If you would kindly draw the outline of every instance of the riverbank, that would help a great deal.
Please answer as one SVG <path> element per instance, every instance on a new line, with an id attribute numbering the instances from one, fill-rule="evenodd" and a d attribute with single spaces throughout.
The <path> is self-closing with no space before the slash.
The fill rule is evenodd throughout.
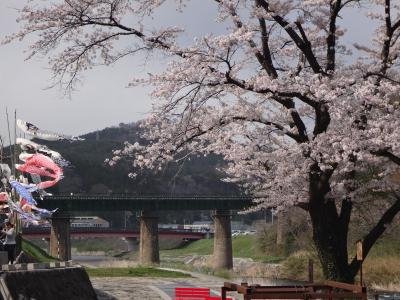
<path id="1" fill-rule="evenodd" d="M 177 266 L 180 270 L 167 268 L 159 268 L 160 272 L 169 271 L 167 272 L 189 273 L 192 278 L 172 278 L 176 276 L 163 277 L 152 275 L 152 272 L 140 272 L 137 277 L 134 272 L 129 273 L 130 268 L 138 268 L 137 261 L 114 258 L 103 260 L 102 256 L 88 260 L 93 268 L 93 261 L 96 261 L 94 272 L 89 271 L 90 278 L 98 294 L 100 300 L 154 299 L 171 300 L 173 296 L 173 291 L 175 287 L 208 287 L 218 293 L 221 287 L 225 281 L 240 283 L 241 282 L 248 282 L 249 284 L 274 285 L 301 284 L 301 282 L 297 282 L 281 280 L 281 276 L 279 272 L 282 266 L 281 264 L 267 264 L 254 261 L 250 259 L 242 259 L 238 258 L 234 259 L 234 270 L 231 272 L 220 273 L 216 272 L 210 272 L 208 269 L 200 268 L 201 262 L 206 262 L 209 256 L 185 256 L 189 260 Z M 390 286 L 371 286 L 372 289 L 382 291 L 398 291 L 397 295 L 393 299 L 400 300 L 400 289 L 395 285 Z M 119 275 L 114 272 L 115 268 L 124 268 L 120 271 L 125 272 L 126 277 L 108 277 L 107 273 L 111 276 Z M 84 265 L 87 264 L 86 261 L 76 261 Z M 87 256 L 77 257 L 84 260 Z M 161 265 L 166 265 L 164 260 Z M 96 273 L 101 272 L 100 277 Z M 386 299 L 384 296 L 379 299 Z M 213 274 L 217 276 L 209 276 Z"/>
<path id="2" fill-rule="evenodd" d="M 178 248 L 160 250 L 161 263 L 162 267 L 191 271 L 215 276 L 227 279 L 238 279 L 247 282 L 253 278 L 271 280 L 285 280 L 283 279 L 306 281 L 308 277 L 308 260 L 313 258 L 315 280 L 323 279 L 317 257 L 310 252 L 304 251 L 297 251 L 286 257 L 264 254 L 257 245 L 257 236 L 240 236 L 233 239 L 234 267 L 233 271 L 224 271 L 214 270 L 209 263 L 213 248 L 213 240 L 201 240 L 185 244 Z M 364 281 L 368 287 L 379 290 L 400 291 L 400 242 L 396 240 L 387 240 L 376 244 L 364 264 Z M 116 249 L 107 252 L 93 247 L 89 248 L 94 251 L 79 252 L 73 251 L 73 260 L 92 268 L 119 268 L 136 267 L 138 263 L 138 255 L 137 251 L 115 255 Z M 100 238 L 97 244 L 101 244 Z"/>
<path id="3" fill-rule="evenodd" d="M 161 266 L 171 268 L 197 272 L 229 279 L 234 278 L 265 278 L 275 280 L 293 280 L 306 281 L 308 277 L 308 259 L 314 259 L 314 280 L 323 280 L 318 258 L 312 252 L 304 251 L 297 251 L 286 257 L 263 254 L 257 245 L 257 236 L 241 236 L 233 239 L 234 268 L 232 272 L 214 270 L 209 263 L 213 248 L 213 240 L 201 240 L 189 243 L 179 248 L 160 251 Z M 377 289 L 400 291 L 400 242 L 387 240 L 383 243 L 378 243 L 368 256 L 364 264 L 364 282 L 370 287 Z M 97 267 L 129 267 L 137 265 L 138 257 L 137 251 L 135 251 L 114 257 L 104 252 L 97 252 L 86 253 L 87 265 Z M 93 254 L 104 254 L 100 258 L 100 265 Z"/>

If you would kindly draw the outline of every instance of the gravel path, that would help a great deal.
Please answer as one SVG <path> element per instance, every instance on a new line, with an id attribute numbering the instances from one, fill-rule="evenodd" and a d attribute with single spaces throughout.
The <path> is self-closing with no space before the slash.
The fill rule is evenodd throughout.
<path id="1" fill-rule="evenodd" d="M 97 293 L 100 300 L 148 300 L 152 299 L 157 300 L 170 300 L 174 295 L 174 287 L 206 287 L 211 288 L 213 296 L 220 291 L 220 287 L 223 285 L 224 279 L 212 277 L 171 279 L 167 278 L 142 278 L 114 277 L 110 278 L 106 277 L 95 277 L 90 279 Z"/>
<path id="2" fill-rule="evenodd" d="M 96 291 L 98 296 L 98 300 L 129 300 L 127 299 L 138 300 L 142 299 L 145 300 L 149 299 L 160 300 L 164 300 L 148 286 L 151 285 L 151 279 L 149 278 L 144 280 L 137 278 L 115 277 L 111 278 L 105 277 L 99 278 L 91 278 L 92 284 Z"/>
<path id="3" fill-rule="evenodd" d="M 168 300 L 173 299 L 175 287 L 206 287 L 211 289 L 213 295 L 219 295 L 220 289 L 225 280 L 222 278 L 191 272 L 166 268 L 160 268 L 166 270 L 177 271 L 190 274 L 193 278 L 150 278 L 128 277 L 91 277 L 90 279 L 97 294 L 99 300 L 145 300 L 149 299 L 160 300 Z M 82 265 L 94 268 L 99 267 L 133 267 L 137 265 L 137 262 L 131 261 L 111 259 L 108 258 L 104 259 L 104 256 L 81 256 L 74 257 L 76 261 Z"/>

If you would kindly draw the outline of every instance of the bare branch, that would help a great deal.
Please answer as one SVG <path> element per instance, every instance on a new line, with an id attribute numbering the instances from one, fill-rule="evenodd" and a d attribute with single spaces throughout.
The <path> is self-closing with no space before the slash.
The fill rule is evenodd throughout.
<path id="1" fill-rule="evenodd" d="M 395 155 L 388 150 L 390 149 L 379 149 L 381 150 L 371 151 L 371 155 L 372 154 L 379 156 L 388 158 L 390 161 L 400 166 L 400 157 Z"/>
<path id="2" fill-rule="evenodd" d="M 330 14 L 329 27 L 327 41 L 327 63 L 326 70 L 327 72 L 334 71 L 335 69 L 335 65 L 336 43 L 336 22 L 339 12 L 342 7 L 342 2 L 341 0 L 337 0 L 335 1 L 331 1 L 330 8 Z"/>
<path id="3" fill-rule="evenodd" d="M 264 18 L 259 18 L 259 23 L 261 31 L 261 40 L 263 51 L 263 55 L 267 69 L 266 69 L 269 75 L 273 78 L 277 78 L 278 76 L 277 72 L 273 64 L 270 50 L 268 42 L 269 38 L 268 31 L 267 33 L 266 23 Z M 258 7 L 259 5 L 259 0 L 256 0 L 256 3 Z"/>
<path id="4" fill-rule="evenodd" d="M 259 0 L 259 4 L 263 7 L 266 12 L 271 14 L 272 18 L 283 28 L 292 39 L 297 46 L 304 54 L 313 71 L 317 73 L 325 74 L 318 62 L 313 52 L 312 47 L 307 38 L 306 40 L 299 36 L 289 23 L 281 16 L 274 12 L 270 10 L 268 2 L 265 0 Z"/>
<path id="5" fill-rule="evenodd" d="M 400 196 L 394 193 L 395 201 L 386 211 L 382 216 L 378 222 L 364 238 L 363 241 L 363 251 L 364 257 L 366 257 L 374 244 L 382 235 L 385 232 L 387 225 L 391 223 L 395 217 L 400 211 Z M 354 277 L 358 270 L 361 263 L 354 257 L 352 261 L 349 266 L 351 271 L 354 272 Z"/>

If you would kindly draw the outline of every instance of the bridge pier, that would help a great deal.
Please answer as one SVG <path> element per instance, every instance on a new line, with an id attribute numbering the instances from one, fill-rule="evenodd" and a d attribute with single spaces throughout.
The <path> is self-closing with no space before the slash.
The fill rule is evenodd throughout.
<path id="1" fill-rule="evenodd" d="M 222 210 L 216 210 L 214 216 L 214 249 L 212 261 L 214 269 L 232 269 L 233 267 L 232 237 L 231 234 L 231 216 L 230 211 Z"/>
<path id="2" fill-rule="evenodd" d="M 140 263 L 144 265 L 152 265 L 160 263 L 159 254 L 158 229 L 158 218 L 156 213 L 151 211 L 147 211 L 143 210 L 145 211 L 141 211 L 140 222 L 140 238 L 139 253 Z"/>
<path id="3" fill-rule="evenodd" d="M 130 252 L 137 250 L 138 242 L 137 238 L 135 237 L 125 237 L 122 239 L 126 242 L 127 246 L 127 251 Z"/>
<path id="4" fill-rule="evenodd" d="M 47 253 L 50 253 L 51 252 L 50 248 L 51 250 L 50 245 L 50 238 L 42 238 L 42 240 L 44 243 L 46 247 L 46 249 L 45 247 Z"/>
<path id="5" fill-rule="evenodd" d="M 54 257 L 58 258 L 63 261 L 71 260 L 71 250 L 70 227 L 70 217 L 53 217 L 51 220 L 50 245 L 50 255 Z"/>

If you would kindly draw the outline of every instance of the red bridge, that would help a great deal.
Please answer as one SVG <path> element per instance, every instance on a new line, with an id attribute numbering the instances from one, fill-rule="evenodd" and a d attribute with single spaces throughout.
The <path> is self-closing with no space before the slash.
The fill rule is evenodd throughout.
<path id="1" fill-rule="evenodd" d="M 82 228 L 72 227 L 70 233 L 71 237 L 93 237 L 91 238 L 100 237 L 102 238 L 107 237 L 112 237 L 139 238 L 140 234 L 139 230 L 116 229 L 108 228 Z M 197 231 L 184 229 L 172 230 L 159 229 L 159 237 L 170 238 L 178 238 L 192 240 L 197 240 L 205 238 L 207 233 L 203 231 Z M 50 228 L 42 227 L 44 228 L 31 227 L 33 228 L 23 228 L 22 233 L 23 237 L 34 238 L 48 238 L 50 235 Z"/>

